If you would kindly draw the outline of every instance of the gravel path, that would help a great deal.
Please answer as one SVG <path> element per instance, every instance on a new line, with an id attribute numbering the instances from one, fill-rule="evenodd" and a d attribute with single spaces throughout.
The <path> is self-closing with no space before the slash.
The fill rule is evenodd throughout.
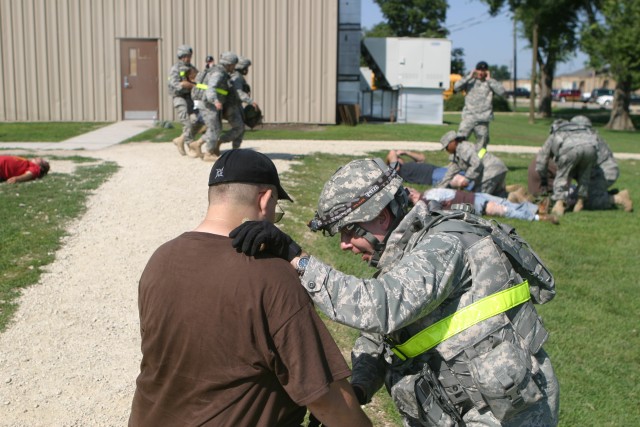
<path id="1" fill-rule="evenodd" d="M 12 323 L 0 337 L 0 426 L 126 426 L 140 360 L 137 302 L 137 281 L 150 255 L 160 244 L 198 225 L 206 210 L 206 185 L 211 164 L 178 155 L 173 144 L 136 143 L 116 146 L 100 151 L 83 152 L 79 154 L 117 162 L 122 168 L 88 200 L 87 212 L 68 227 L 68 236 L 38 284 L 25 290 L 19 301 L 20 307 Z M 429 149 L 437 145 L 425 143 L 286 141 L 247 141 L 243 146 L 263 152 L 273 159 L 280 172 L 286 171 L 296 155 L 317 151 L 362 155 L 366 151 L 390 148 Z M 70 173 L 74 166 L 69 161 L 51 161 L 52 172 Z M 78 152 L 44 152 L 43 154 L 78 154 Z"/>

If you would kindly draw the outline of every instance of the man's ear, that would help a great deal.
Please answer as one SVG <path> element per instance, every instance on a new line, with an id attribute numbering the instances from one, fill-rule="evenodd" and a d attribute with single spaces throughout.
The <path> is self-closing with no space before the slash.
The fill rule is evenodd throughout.
<path id="1" fill-rule="evenodd" d="M 393 219 L 393 217 L 390 211 L 386 206 L 380 213 L 377 217 L 376 220 L 385 230 L 388 230 L 392 223 Z"/>
<path id="2" fill-rule="evenodd" d="M 258 198 L 259 208 L 261 213 L 266 216 L 268 211 L 268 205 L 273 193 L 271 189 L 267 189 L 267 190 L 259 192 L 258 194 Z"/>

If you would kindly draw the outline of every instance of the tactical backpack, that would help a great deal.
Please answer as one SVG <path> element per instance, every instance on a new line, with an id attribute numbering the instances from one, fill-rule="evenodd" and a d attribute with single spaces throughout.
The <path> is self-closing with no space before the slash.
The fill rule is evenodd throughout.
<path id="1" fill-rule="evenodd" d="M 251 103 L 244 108 L 243 115 L 245 125 L 252 129 L 258 125 L 262 123 L 262 119 L 263 117 L 262 112 L 258 107 L 254 107 Z"/>
<path id="2" fill-rule="evenodd" d="M 207 89 L 207 85 L 204 83 L 208 74 L 212 67 L 206 68 L 198 72 L 195 79 L 195 85 L 192 89 L 191 96 L 194 101 L 203 101 L 205 93 Z"/>

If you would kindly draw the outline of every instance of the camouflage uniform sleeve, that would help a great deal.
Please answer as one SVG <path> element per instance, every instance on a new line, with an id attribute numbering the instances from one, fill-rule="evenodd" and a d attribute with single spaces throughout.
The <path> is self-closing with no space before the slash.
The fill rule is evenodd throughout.
<path id="1" fill-rule="evenodd" d="M 461 169 L 457 163 L 452 162 L 447 166 L 447 170 L 442 180 L 437 184 L 436 188 L 446 188 L 453 178 L 456 175 L 461 172 Z"/>
<path id="2" fill-rule="evenodd" d="M 244 78 L 240 76 L 233 76 L 231 80 L 232 85 L 236 92 L 241 102 L 249 104 L 253 103 L 253 99 L 249 95 L 248 93 L 244 91 Z"/>
<path id="3" fill-rule="evenodd" d="M 465 171 L 465 177 L 470 181 L 474 181 L 481 175 L 483 171 L 484 165 L 482 161 L 479 157 L 474 145 L 470 143 L 461 143 L 456 151 L 456 155 L 457 155 L 459 159 L 468 165 L 468 167 Z"/>
<path id="4" fill-rule="evenodd" d="M 435 309 L 462 281 L 466 270 L 463 249 L 459 240 L 455 236 L 448 234 L 436 233 L 432 235 L 425 235 L 386 272 L 376 278 L 362 279 L 342 273 L 312 256 L 301 281 L 317 307 L 331 319 L 340 323 L 363 331 L 386 334 L 399 329 L 411 323 Z"/>
<path id="5" fill-rule="evenodd" d="M 494 93 L 499 96 L 504 96 L 505 92 L 506 92 L 504 88 L 501 83 L 496 80 L 492 78 L 487 79 L 489 86 Z"/>
<path id="6" fill-rule="evenodd" d="M 366 402 L 369 402 L 375 393 L 383 386 L 386 369 L 386 363 L 384 359 L 384 347 L 381 335 L 377 334 L 362 333 L 355 342 L 351 355 L 352 363 L 352 374 L 351 383 L 356 384 L 364 390 Z"/>
<path id="7" fill-rule="evenodd" d="M 466 89 L 468 84 L 472 79 L 473 73 L 470 73 L 465 76 L 456 82 L 454 84 L 454 92 L 459 92 Z"/>
<path id="8" fill-rule="evenodd" d="M 544 181 L 547 177 L 547 168 L 548 162 L 551 156 L 551 146 L 553 142 L 554 135 L 550 135 L 545 142 L 538 152 L 536 156 L 536 164 L 535 168 L 538 173 Z"/>

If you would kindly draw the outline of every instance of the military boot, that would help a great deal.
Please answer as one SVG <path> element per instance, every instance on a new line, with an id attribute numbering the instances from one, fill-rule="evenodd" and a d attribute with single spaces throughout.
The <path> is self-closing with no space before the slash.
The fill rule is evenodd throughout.
<path id="1" fill-rule="evenodd" d="M 633 212 L 633 204 L 627 189 L 621 191 L 613 196 L 613 203 L 623 208 L 625 212 Z"/>
<path id="2" fill-rule="evenodd" d="M 184 137 L 185 136 L 181 135 L 180 136 L 174 139 L 173 138 L 173 142 L 176 146 L 180 155 L 184 156 L 186 153 L 184 146 Z"/>
<path id="3" fill-rule="evenodd" d="M 539 202 L 538 207 L 538 214 L 547 214 L 548 212 L 550 201 L 549 197 L 545 197 Z"/>
<path id="4" fill-rule="evenodd" d="M 509 193 L 507 198 L 509 202 L 516 203 L 520 203 L 527 202 L 532 200 L 532 197 L 527 194 L 525 188 L 521 187 L 516 190 Z"/>
<path id="5" fill-rule="evenodd" d="M 201 138 L 196 141 L 191 142 L 187 146 L 188 150 L 187 154 L 191 157 L 195 158 L 199 158 L 203 157 L 203 154 L 201 150 L 201 146 L 206 142 Z"/>
<path id="6" fill-rule="evenodd" d="M 553 208 L 552 209 L 552 213 L 558 216 L 562 216 L 564 214 L 565 208 L 565 204 L 563 200 L 559 200 L 557 201 L 556 201 Z"/>
<path id="7" fill-rule="evenodd" d="M 579 212 L 584 209 L 584 199 L 582 198 L 578 198 L 578 199 L 575 205 L 574 204 L 573 212 Z"/>
<path id="8" fill-rule="evenodd" d="M 214 153 L 205 152 L 203 155 L 202 160 L 205 162 L 214 162 L 218 159 L 219 155 L 213 154 Z"/>
<path id="9" fill-rule="evenodd" d="M 506 191 L 510 193 L 513 192 L 517 191 L 521 189 L 524 190 L 524 186 L 520 184 L 512 184 L 506 186 Z"/>

